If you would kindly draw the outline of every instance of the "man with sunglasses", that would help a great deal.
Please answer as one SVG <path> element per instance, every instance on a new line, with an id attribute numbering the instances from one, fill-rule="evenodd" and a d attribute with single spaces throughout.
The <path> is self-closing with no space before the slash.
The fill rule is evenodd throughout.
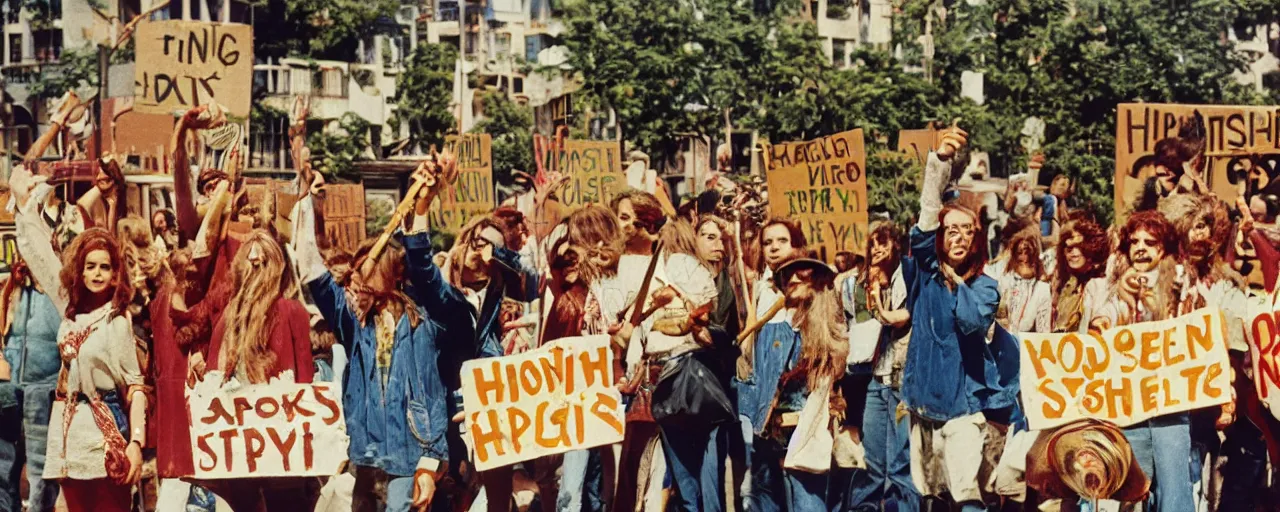
<path id="1" fill-rule="evenodd" d="M 993 351 L 998 347 L 987 345 L 987 335 L 992 325 L 999 301 L 998 282 L 982 273 L 987 258 L 982 226 L 976 213 L 962 206 L 941 204 L 954 154 L 964 146 L 967 134 L 955 127 L 944 134 L 941 147 L 929 156 L 921 195 L 919 223 L 911 231 L 911 257 L 903 261 L 903 274 L 908 287 L 908 305 L 916 327 L 908 347 L 901 390 L 903 402 L 912 415 L 911 440 L 911 462 L 913 479 L 923 495 L 941 496 L 946 490 L 963 511 L 985 511 L 979 478 L 988 428 L 984 411 L 1004 410 L 1015 404 L 1016 386 L 1003 388 Z"/>

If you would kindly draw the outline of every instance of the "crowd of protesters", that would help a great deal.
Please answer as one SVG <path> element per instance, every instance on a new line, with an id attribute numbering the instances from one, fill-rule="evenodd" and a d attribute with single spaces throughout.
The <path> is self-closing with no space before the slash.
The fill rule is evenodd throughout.
<path id="1" fill-rule="evenodd" d="M 214 510 L 217 497 L 234 511 L 312 510 L 329 482 L 314 477 L 195 480 L 185 390 L 211 373 L 252 385 L 279 379 L 339 383 L 347 426 L 351 510 L 767 511 L 780 510 L 1093 510 L 1110 502 L 1161 512 L 1266 509 L 1270 463 L 1280 452 L 1276 419 L 1255 396 L 1242 320 L 1250 292 L 1272 293 L 1279 271 L 1275 196 L 1265 179 L 1242 175 L 1239 195 L 1229 205 L 1204 187 L 1204 144 L 1189 136 L 1157 144 L 1153 175 L 1121 221 L 1108 228 L 1073 206 L 1070 175 L 1058 176 L 1042 191 L 1015 177 L 1005 193 L 970 191 L 952 181 L 966 163 L 967 133 L 949 128 L 924 165 L 918 216 L 910 227 L 873 215 L 862 247 L 823 259 L 796 220 L 765 216 L 768 192 L 760 183 L 721 186 L 677 207 L 660 184 L 566 212 L 554 193 L 564 177 L 539 175 L 527 193 L 467 222 L 447 251 L 435 249 L 427 212 L 458 171 L 452 154 L 437 155 L 420 166 L 386 237 L 372 237 L 352 253 L 340 251 L 323 236 L 324 179 L 310 168 L 298 131 L 293 132 L 299 201 L 286 215 L 271 202 L 250 200 L 236 168 L 193 170 L 187 150 L 192 133 L 226 122 L 215 108 L 200 107 L 179 120 L 172 143 L 176 207 L 143 220 L 127 211 L 119 162 L 103 158 L 92 190 L 71 203 L 64 188 L 23 167 L 10 180 L 20 257 L 0 292 L 5 384 L 0 389 L 0 510 L 23 510 L 18 478 L 25 468 L 26 510 L 125 511 L 177 495 L 183 510 Z M 1227 312 L 1235 394 L 1227 405 L 1158 417 L 1123 428 L 1091 421 L 1048 432 L 1029 431 L 1018 386 L 1019 333 L 1086 332 L 1169 318 L 1207 306 Z M 474 472 L 465 434 L 460 372 L 467 360 L 517 354 L 560 338 L 609 335 L 626 412 L 624 442 Z M 652 392 L 669 374 L 691 371 L 700 376 L 698 414 L 674 414 Z M 39 155 L 61 127 L 56 120 L 32 152 Z"/>

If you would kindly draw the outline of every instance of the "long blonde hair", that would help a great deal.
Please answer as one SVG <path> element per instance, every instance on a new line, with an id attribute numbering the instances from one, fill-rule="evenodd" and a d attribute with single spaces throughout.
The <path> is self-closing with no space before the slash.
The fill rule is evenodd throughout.
<path id="1" fill-rule="evenodd" d="M 799 330 L 802 341 L 801 355 L 797 370 L 807 373 L 807 382 L 810 392 L 816 391 L 817 387 L 824 382 L 829 384 L 842 376 L 845 371 L 849 348 L 843 316 L 843 311 L 834 290 L 830 288 L 822 289 L 822 285 L 814 282 L 815 294 L 811 300 L 804 301 L 797 305 L 795 315 L 795 327 Z M 828 381 L 822 377 L 830 377 Z"/>
<path id="2" fill-rule="evenodd" d="M 230 378 L 243 362 L 244 372 L 250 383 L 265 383 L 269 377 L 266 372 L 276 364 L 276 357 L 270 348 L 271 330 L 276 320 L 269 313 L 278 299 L 286 295 L 291 286 L 290 274 L 286 270 L 285 256 L 278 242 L 264 230 L 254 230 L 238 250 L 232 262 L 234 294 L 226 307 L 224 314 L 225 329 L 219 358 L 225 378 Z M 262 253 L 262 265 L 256 268 L 250 261 L 250 254 L 255 247 Z"/>

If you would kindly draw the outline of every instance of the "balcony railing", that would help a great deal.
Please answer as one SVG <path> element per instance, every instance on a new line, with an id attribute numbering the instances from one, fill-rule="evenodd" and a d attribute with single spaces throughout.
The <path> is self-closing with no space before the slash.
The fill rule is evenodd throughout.
<path id="1" fill-rule="evenodd" d="M 0 74 L 2 74 L 8 84 L 31 84 L 38 80 L 41 74 L 39 68 L 39 64 L 30 63 L 24 64 L 13 64 L 0 68 Z"/>
<path id="2" fill-rule="evenodd" d="M 274 131 L 257 131 L 251 130 L 249 138 L 249 159 L 248 166 L 252 169 L 293 169 L 293 163 L 290 151 L 288 134 Z"/>
<path id="3" fill-rule="evenodd" d="M 281 95 L 286 96 L 291 94 L 293 89 L 292 84 L 292 70 L 289 66 L 267 65 L 254 65 L 254 83 L 265 88 L 266 95 Z"/>

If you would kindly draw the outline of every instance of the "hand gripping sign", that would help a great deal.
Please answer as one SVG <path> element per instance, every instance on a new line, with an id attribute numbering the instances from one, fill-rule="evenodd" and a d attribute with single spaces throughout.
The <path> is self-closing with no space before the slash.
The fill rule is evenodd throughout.
<path id="1" fill-rule="evenodd" d="M 1135 424 L 1154 417 L 1227 403 L 1232 399 L 1225 316 L 1220 309 L 1206 308 L 1168 320 L 1127 325 L 1107 330 L 1098 335 L 1077 333 L 1055 334 L 1021 333 L 1021 387 L 1027 416 L 1032 429 L 1052 428 L 1082 418 L 1102 419 L 1123 427 Z"/>
<path id="2" fill-rule="evenodd" d="M 620 442 L 624 432 L 624 409 L 618 389 L 614 387 L 613 356 L 607 335 L 562 338 L 532 351 L 509 356 L 468 361 L 462 368 L 462 388 L 465 414 L 464 431 L 477 470 L 483 471 L 545 456 Z"/>
<path id="3" fill-rule="evenodd" d="M 196 479 L 296 476 L 330 476 L 336 474 L 347 459 L 348 438 L 340 398 L 329 383 L 302 384 L 293 382 L 292 371 L 266 384 L 243 385 L 234 380 L 224 384 L 221 372 L 211 372 L 193 389 L 187 390 L 192 433 L 191 437 Z"/>

